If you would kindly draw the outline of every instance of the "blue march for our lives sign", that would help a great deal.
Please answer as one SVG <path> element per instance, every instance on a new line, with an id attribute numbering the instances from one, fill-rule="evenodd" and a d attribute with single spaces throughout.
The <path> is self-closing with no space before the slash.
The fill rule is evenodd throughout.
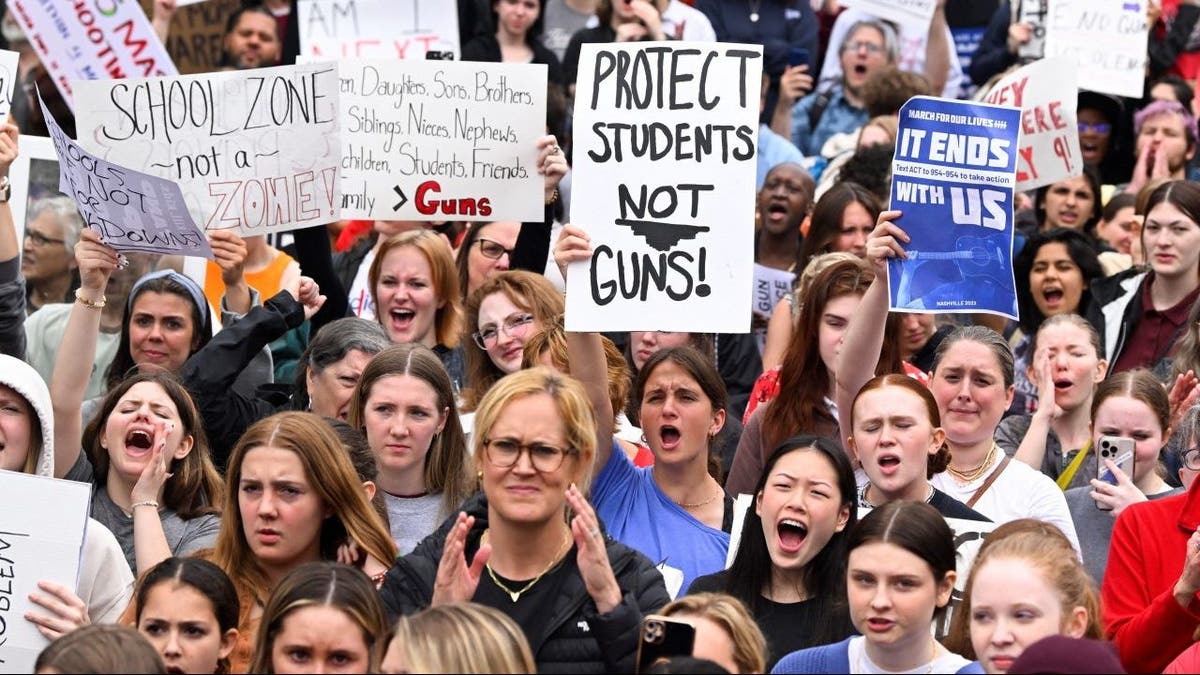
<path id="1" fill-rule="evenodd" d="M 929 313 L 984 312 L 1018 318 L 1012 262 L 1013 222 L 1013 200 L 1021 113 L 1020 109 L 917 96 L 906 103 L 900 113 L 899 133 L 893 164 L 891 208 L 903 212 L 896 222 L 910 237 L 907 260 L 889 259 L 888 272 L 890 307 L 896 311 Z"/>

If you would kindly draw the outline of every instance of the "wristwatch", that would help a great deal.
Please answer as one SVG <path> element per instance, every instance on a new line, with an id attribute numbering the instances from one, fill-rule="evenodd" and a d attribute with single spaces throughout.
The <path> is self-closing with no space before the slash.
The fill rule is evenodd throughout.
<path id="1" fill-rule="evenodd" d="M 8 176 L 0 177 L 0 203 L 7 203 L 11 196 L 11 183 Z"/>

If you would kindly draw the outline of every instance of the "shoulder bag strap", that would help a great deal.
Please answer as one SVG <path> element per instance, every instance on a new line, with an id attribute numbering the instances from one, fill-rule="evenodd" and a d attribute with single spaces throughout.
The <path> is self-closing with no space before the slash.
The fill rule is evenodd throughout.
<path id="1" fill-rule="evenodd" d="M 999 466 L 980 487 L 966 504 L 967 508 L 973 508 L 978 501 L 986 492 L 1003 472 L 1011 460 L 1011 458 L 1005 455 Z"/>

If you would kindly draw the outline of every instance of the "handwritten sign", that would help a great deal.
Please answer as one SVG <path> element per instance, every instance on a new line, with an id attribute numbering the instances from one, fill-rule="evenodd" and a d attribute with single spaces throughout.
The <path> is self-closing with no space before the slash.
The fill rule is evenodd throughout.
<path id="1" fill-rule="evenodd" d="M 48 2 L 44 0 L 10 0 L 9 4 L 16 19 L 34 47 L 65 101 L 74 109 L 76 80 L 120 79 L 134 77 L 171 76 L 177 74 L 176 68 L 152 28 L 142 8 L 135 2 L 114 2 L 110 0 L 72 0 L 68 2 Z"/>
<path id="2" fill-rule="evenodd" d="M 195 4 L 185 6 L 181 2 L 171 22 L 168 36 L 165 42 L 167 51 L 171 56 L 180 74 L 193 74 L 217 70 L 224 55 L 224 39 L 225 24 L 229 16 L 241 6 L 241 0 L 206 0 Z"/>
<path id="3" fill-rule="evenodd" d="M 302 54 L 326 58 L 424 59 L 427 51 L 451 52 L 457 60 L 460 53 L 458 22 L 456 4 L 445 0 L 299 0 L 297 7 Z"/>
<path id="4" fill-rule="evenodd" d="M 244 236 L 289 230 L 336 220 L 340 203 L 338 96 L 337 71 L 332 64 L 301 65 L 153 79 L 77 83 L 77 128 L 81 143 L 89 151 L 109 161 L 175 181 L 180 185 L 192 216 L 205 230 L 236 229 Z"/>
<path id="5" fill-rule="evenodd" d="M 7 471 L 0 471 L 0 673 L 32 673 L 38 655 L 48 642 L 31 622 L 23 618 L 27 611 L 45 615 L 45 610 L 27 600 L 30 594 L 38 591 L 38 581 L 52 581 L 72 589 L 76 588 L 90 504 L 90 484 Z"/>
<path id="6" fill-rule="evenodd" d="M 568 296 L 566 322 L 568 330 L 662 330 L 708 332 L 749 332 L 753 283 L 753 232 L 758 106 L 763 48 L 754 44 L 671 43 L 587 44 L 581 52 L 574 121 L 575 137 L 572 222 L 588 228 L 593 246 L 592 259 L 574 264 L 567 280 Z"/>
<path id="7" fill-rule="evenodd" d="M 536 140 L 545 134 L 546 66 L 443 61 L 385 61 L 344 60 L 339 62 L 342 133 L 342 217 L 367 219 L 540 221 L 544 216 L 544 179 L 538 173 Z"/>
<path id="8" fill-rule="evenodd" d="M 795 278 L 795 273 L 768 267 L 754 263 L 754 293 L 752 307 L 754 313 L 764 318 L 770 318 L 776 305 L 791 292 Z"/>
<path id="9" fill-rule="evenodd" d="M 910 236 L 907 259 L 891 258 L 888 262 L 890 308 L 895 311 L 926 313 L 983 312 L 1018 318 L 1012 264 L 1013 219 L 1012 212 L 1021 113 L 1019 109 L 916 96 L 901 108 L 898 140 L 894 157 L 890 207 L 904 213 L 896 222 Z"/>
<path id="10" fill-rule="evenodd" d="M 938 0 L 839 0 L 839 4 L 845 7 L 853 7 L 870 13 L 880 18 L 890 21 L 907 25 L 924 30 L 928 29 L 937 6 Z"/>
<path id="11" fill-rule="evenodd" d="M 1140 99 L 1143 93 L 1144 79 L 1146 75 L 1148 32 L 1146 24 L 1146 0 L 1053 0 L 1048 7 L 1045 53 L 1046 57 L 1063 56 L 1078 65 L 1078 86 L 1083 89 Z"/>
<path id="12" fill-rule="evenodd" d="M 59 162 L 60 177 L 59 190 L 74 199 L 86 225 L 98 233 L 104 242 L 119 251 L 175 254 L 213 258 L 209 242 L 188 213 L 179 186 L 171 181 L 131 170 L 103 160 L 87 152 L 65 134 L 39 97 L 39 101 Z"/>
<path id="13" fill-rule="evenodd" d="M 988 103 L 1021 108 L 1021 141 L 1018 151 L 1017 179 L 1016 188 L 1019 192 L 1029 190 L 1082 174 L 1083 168 L 1076 117 L 1077 91 L 1074 63 L 1060 57 L 1036 61 L 1006 76 L 996 83 L 985 99 Z"/>

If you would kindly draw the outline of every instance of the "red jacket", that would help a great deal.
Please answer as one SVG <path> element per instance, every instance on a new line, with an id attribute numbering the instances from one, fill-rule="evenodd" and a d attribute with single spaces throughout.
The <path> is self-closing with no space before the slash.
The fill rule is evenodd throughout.
<path id="1" fill-rule="evenodd" d="M 1102 610 L 1106 636 L 1115 643 L 1124 666 L 1130 673 L 1159 673 L 1193 643 L 1192 636 L 1200 622 L 1200 599 L 1194 597 L 1186 610 L 1173 597 L 1173 589 L 1183 569 L 1188 538 L 1200 522 L 1200 480 L 1186 494 L 1132 505 L 1117 518 L 1111 539 L 1109 558 L 1102 585 Z"/>

